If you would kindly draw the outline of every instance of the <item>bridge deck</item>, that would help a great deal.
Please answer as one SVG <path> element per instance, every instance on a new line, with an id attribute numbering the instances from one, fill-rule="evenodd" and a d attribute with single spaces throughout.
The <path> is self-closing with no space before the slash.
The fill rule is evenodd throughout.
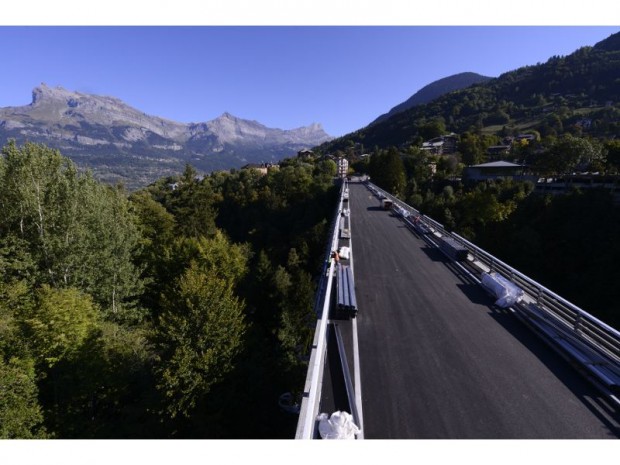
<path id="1" fill-rule="evenodd" d="M 350 183 L 351 228 L 356 289 L 359 311 L 357 318 L 359 342 L 364 438 L 616 438 L 620 431 L 617 413 L 604 400 L 572 367 L 540 341 L 509 311 L 494 309 L 490 298 L 473 282 L 436 249 L 405 227 L 404 223 L 389 212 L 379 209 L 379 201 L 361 184 Z"/>

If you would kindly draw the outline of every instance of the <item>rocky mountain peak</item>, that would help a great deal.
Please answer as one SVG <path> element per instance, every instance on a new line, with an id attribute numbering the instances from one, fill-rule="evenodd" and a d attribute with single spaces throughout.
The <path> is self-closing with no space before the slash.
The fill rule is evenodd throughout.
<path id="1" fill-rule="evenodd" d="M 32 94 L 32 105 L 37 105 L 44 101 L 51 100 L 60 100 L 68 98 L 68 94 L 74 94 L 69 92 L 63 88 L 59 86 L 53 88 L 46 85 L 45 83 L 41 83 L 41 85 L 33 89 Z"/>

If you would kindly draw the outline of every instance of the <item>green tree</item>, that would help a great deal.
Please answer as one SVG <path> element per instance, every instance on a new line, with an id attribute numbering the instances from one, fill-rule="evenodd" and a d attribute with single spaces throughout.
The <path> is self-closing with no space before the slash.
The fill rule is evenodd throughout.
<path id="1" fill-rule="evenodd" d="M 620 172 L 620 140 L 614 140 L 605 142 L 605 149 L 607 153 L 606 160 L 606 171 L 612 174 Z"/>
<path id="2" fill-rule="evenodd" d="M 40 362 L 50 367 L 79 350 L 81 346 L 97 327 L 98 312 L 90 297 L 75 289 L 70 288 L 62 289 L 54 289 L 45 284 L 37 293 L 36 302 L 31 313 L 19 315 L 26 327 L 25 331 L 32 346 L 33 351 Z"/>
<path id="3" fill-rule="evenodd" d="M 420 126 L 419 131 L 420 134 L 424 140 L 429 140 L 440 136 L 446 134 L 446 128 L 444 120 L 441 118 L 436 118 Z"/>
<path id="4" fill-rule="evenodd" d="M 251 247 L 247 244 L 233 244 L 221 230 L 216 230 L 212 237 L 182 238 L 175 241 L 171 258 L 176 264 L 170 264 L 171 270 L 175 267 L 182 271 L 171 278 L 177 279 L 192 263 L 198 265 L 203 272 L 228 282 L 234 287 L 238 285 L 249 269 L 247 263 L 251 255 Z"/>
<path id="5" fill-rule="evenodd" d="M 321 184 L 329 184 L 333 183 L 333 179 L 337 173 L 337 164 L 332 160 L 327 159 L 318 162 L 314 170 L 314 175 L 319 178 L 318 181 Z"/>
<path id="6" fill-rule="evenodd" d="M 158 438 L 164 434 L 155 413 L 159 399 L 151 367 L 154 354 L 146 337 L 147 329 L 133 326 L 124 326 L 104 320 L 79 347 L 46 371 L 40 382 L 43 403 L 46 414 L 46 425 L 59 437 L 70 439 L 89 438 Z"/>
<path id="7" fill-rule="evenodd" d="M 164 310 L 155 329 L 154 340 L 160 358 L 155 367 L 159 380 L 157 386 L 166 401 L 166 412 L 172 419 L 178 415 L 189 416 L 195 408 L 209 392 L 212 386 L 222 381 L 233 368 L 235 357 L 242 348 L 244 334 L 246 327 L 243 314 L 244 304 L 233 293 L 231 283 L 223 279 L 206 272 L 196 263 L 192 263 L 188 269 L 178 281 L 173 293 L 164 299 Z"/>
<path id="8" fill-rule="evenodd" d="M 43 413 L 37 399 L 38 391 L 33 360 L 26 359 L 11 358 L 6 362 L 0 353 L 0 439 L 21 439 L 44 438 L 46 434 L 43 424 Z"/>
<path id="9" fill-rule="evenodd" d="M 376 184 L 392 193 L 393 195 L 400 196 L 405 193 L 406 179 L 404 164 L 398 151 L 395 147 L 391 147 L 385 152 L 378 152 L 372 155 L 369 168 L 372 179 Z"/>
<path id="10" fill-rule="evenodd" d="M 570 173 L 576 170 L 586 170 L 593 164 L 598 165 L 602 165 L 603 153 L 601 145 L 596 142 L 582 138 L 574 137 L 569 134 L 566 134 L 560 138 L 545 152 L 539 155 L 535 161 L 535 169 L 542 174 L 547 175 L 561 175 Z"/>
<path id="11" fill-rule="evenodd" d="M 214 207 L 215 196 L 210 184 L 203 179 L 201 180 L 196 171 L 189 163 L 186 167 L 179 183 L 179 187 L 173 192 L 169 205 L 170 210 L 175 216 L 178 234 L 188 237 L 211 236 L 215 231 L 215 227 L 216 211 Z"/>
<path id="12" fill-rule="evenodd" d="M 132 209 L 136 215 L 136 221 L 141 240 L 138 248 L 139 252 L 135 259 L 143 270 L 142 276 L 145 288 L 141 301 L 152 313 L 157 311 L 161 290 L 168 276 L 168 267 L 173 258 L 171 256 L 175 237 L 176 224 L 174 216 L 166 210 L 162 204 L 154 200 L 150 193 L 141 191 L 133 194 L 130 198 Z"/>
<path id="13" fill-rule="evenodd" d="M 139 243 L 139 236 L 124 192 L 100 184 L 88 173 L 80 175 L 73 163 L 58 152 L 42 145 L 27 143 L 21 148 L 10 142 L 3 150 L 4 162 L 2 183 L 4 187 L 0 192 L 0 215 L 3 219 L 0 234 L 6 238 L 15 237 L 21 242 L 36 265 L 35 281 L 55 287 L 75 287 L 91 294 L 109 318 L 126 319 L 140 319 L 140 314 L 136 312 L 135 301 L 142 289 L 138 270 L 132 262 Z"/>
<path id="14" fill-rule="evenodd" d="M 294 266 L 288 280 L 281 280 L 280 284 L 288 284 L 279 289 L 282 294 L 280 326 L 278 332 L 278 337 L 285 354 L 287 366 L 291 369 L 295 367 L 306 367 L 301 361 L 301 357 L 309 352 L 315 328 L 316 316 L 313 311 L 314 295 L 314 288 L 310 274 Z"/>

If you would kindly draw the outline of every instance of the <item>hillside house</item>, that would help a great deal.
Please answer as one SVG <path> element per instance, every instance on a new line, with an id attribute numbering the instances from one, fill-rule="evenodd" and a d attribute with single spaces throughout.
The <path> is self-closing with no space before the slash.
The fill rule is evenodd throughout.
<path id="1" fill-rule="evenodd" d="M 511 145 L 497 145 L 495 146 L 491 146 L 487 148 L 487 154 L 491 160 L 500 160 L 510 153 Z"/>
<path id="2" fill-rule="evenodd" d="M 527 140 L 529 142 L 533 142 L 536 140 L 536 136 L 533 134 L 520 134 L 515 137 L 515 142 L 519 142 L 523 140 Z"/>
<path id="3" fill-rule="evenodd" d="M 589 189 L 602 189 L 610 191 L 613 197 L 613 201 L 616 205 L 620 205 L 620 175 L 577 174 L 554 178 L 541 178 L 535 187 L 535 192 L 541 194 L 561 195 L 576 189 L 582 190 Z"/>
<path id="4" fill-rule="evenodd" d="M 347 176 L 348 172 L 349 164 L 348 160 L 345 158 L 339 158 L 337 162 L 338 170 L 337 172 L 339 177 L 343 178 Z"/>
<path id="5" fill-rule="evenodd" d="M 489 180 L 502 179 L 529 180 L 535 182 L 538 180 L 537 176 L 532 176 L 524 174 L 526 166 L 505 161 L 495 161 L 482 164 L 474 165 L 464 168 L 462 177 L 464 182 L 477 182 Z"/>
<path id="6" fill-rule="evenodd" d="M 302 150 L 298 152 L 297 157 L 302 160 L 308 160 L 313 159 L 315 155 L 313 151 L 308 149 L 302 149 Z"/>
<path id="7" fill-rule="evenodd" d="M 262 163 L 260 164 L 249 164 L 245 165 L 240 169 L 252 169 L 256 170 L 262 175 L 266 175 L 268 172 L 270 170 L 279 168 L 279 165 L 268 163 Z"/>
<path id="8" fill-rule="evenodd" d="M 441 155 L 446 155 L 455 153 L 457 145 L 458 139 L 457 135 L 453 133 L 441 136 L 427 141 L 422 144 L 422 150 L 428 151 L 432 154 Z"/>

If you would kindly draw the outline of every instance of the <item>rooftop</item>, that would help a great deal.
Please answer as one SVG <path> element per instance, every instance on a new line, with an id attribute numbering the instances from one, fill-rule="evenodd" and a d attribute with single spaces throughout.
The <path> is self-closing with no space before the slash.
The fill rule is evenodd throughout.
<path id="1" fill-rule="evenodd" d="M 475 165 L 470 166 L 470 167 L 475 168 L 501 168 L 499 167 L 506 168 L 511 167 L 518 168 L 516 167 L 521 167 L 524 165 L 521 165 L 505 161 L 493 161 L 495 162 L 491 162 Z"/>

